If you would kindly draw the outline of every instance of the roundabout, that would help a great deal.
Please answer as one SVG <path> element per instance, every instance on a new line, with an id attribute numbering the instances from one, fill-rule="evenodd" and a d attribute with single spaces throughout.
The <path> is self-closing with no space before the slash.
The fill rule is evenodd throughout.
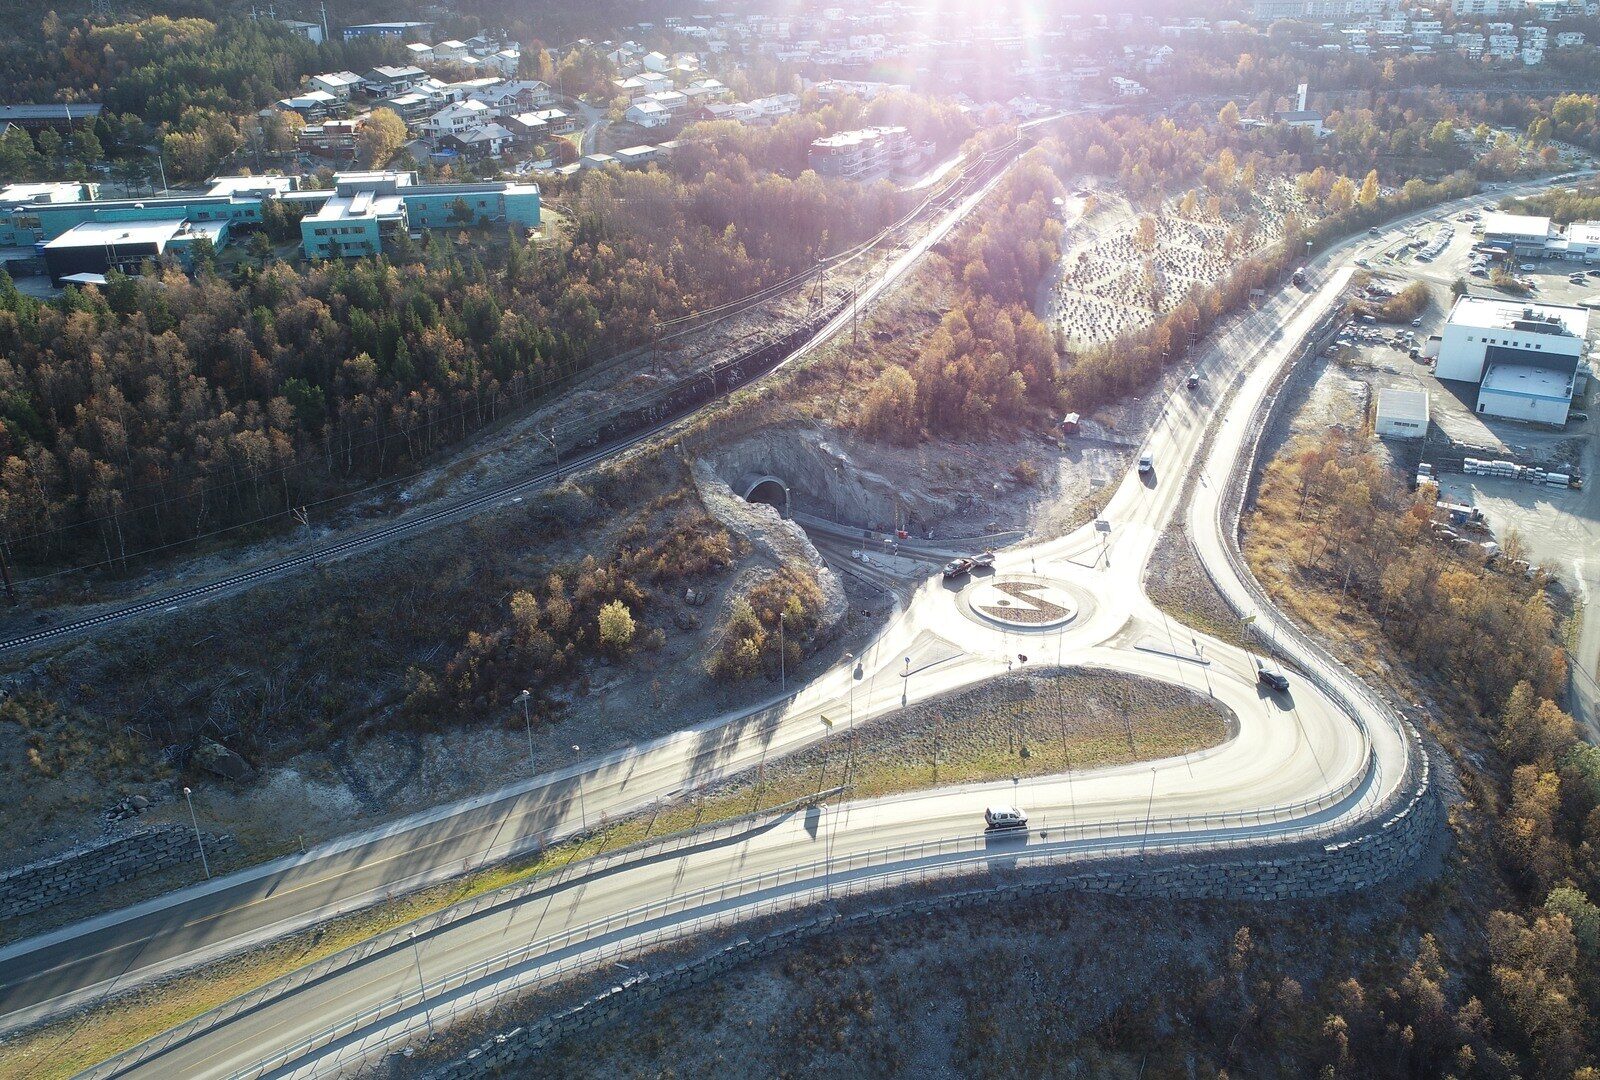
<path id="1" fill-rule="evenodd" d="M 978 580 L 961 592 L 959 601 L 962 612 L 975 621 L 1015 632 L 1040 632 L 1058 630 L 1092 609 L 1092 601 L 1087 595 L 1059 582 L 1039 576 L 1003 573 L 983 580 Z"/>

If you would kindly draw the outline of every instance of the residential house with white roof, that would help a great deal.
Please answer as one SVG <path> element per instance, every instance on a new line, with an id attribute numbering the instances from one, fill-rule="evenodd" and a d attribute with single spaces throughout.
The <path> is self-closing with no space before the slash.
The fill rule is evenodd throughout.
<path id="1" fill-rule="evenodd" d="M 671 123 L 672 116 L 669 110 L 660 103 L 649 98 L 641 98 L 629 106 L 624 115 L 626 121 L 638 127 L 648 129 L 664 127 Z"/>
<path id="2" fill-rule="evenodd" d="M 477 100 L 467 100 L 448 105 L 431 116 L 421 125 L 423 129 L 436 136 L 459 134 L 488 124 L 497 114 L 489 105 Z"/>
<path id="3" fill-rule="evenodd" d="M 310 76 L 309 82 L 310 88 L 328 93 L 343 101 L 348 101 L 353 91 L 362 85 L 362 77 L 348 70 Z"/>

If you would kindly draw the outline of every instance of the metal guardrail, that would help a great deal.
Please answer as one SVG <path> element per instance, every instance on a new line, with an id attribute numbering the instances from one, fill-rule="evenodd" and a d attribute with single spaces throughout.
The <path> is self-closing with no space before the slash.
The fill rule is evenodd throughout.
<path id="1" fill-rule="evenodd" d="M 991 834 L 919 842 L 810 862 L 729 881 L 635 907 L 523 945 L 416 988 L 327 1028 L 276 1054 L 230 1076 L 230 1080 L 254 1080 L 374 1025 L 452 992 L 556 952 L 579 947 L 622 930 L 702 907 L 716 907 L 820 876 L 822 884 L 703 915 L 618 942 L 558 962 L 521 985 L 552 980 L 619 955 L 634 954 L 705 931 L 708 921 L 745 921 L 758 914 L 808 905 L 817 898 L 885 888 L 885 878 L 901 884 L 1001 860 L 1076 857 L 1086 852 L 1101 855 L 1137 850 L 1218 849 L 1257 846 L 1266 838 L 1315 839 L 1342 833 L 1347 827 L 1339 818 L 1310 825 L 1295 824 L 1313 813 L 1339 804 L 1359 789 L 1370 769 L 1361 769 L 1331 792 L 1291 804 L 1231 813 L 1119 819 L 1043 827 L 1029 831 L 1048 845 L 1023 847 Z M 331 1061 L 318 1062 L 319 1068 L 336 1067 L 348 1051 L 357 1058 L 412 1035 L 410 1030 L 384 1035 L 376 1046 L 364 1038 L 340 1050 Z M 496 984 L 450 1001 L 445 1020 L 474 1009 L 508 989 Z M 900 868 L 836 881 L 832 878 L 897 863 Z M 1192 833 L 1218 833 L 1199 842 L 1180 839 Z M 1062 832 L 1074 834 L 1052 842 L 1049 835 Z M 441 1015 L 429 1009 L 428 1017 L 437 1022 Z"/>
<path id="2" fill-rule="evenodd" d="M 1297 356 L 1285 361 L 1273 382 L 1270 392 L 1257 404 L 1241 447 L 1242 464 L 1236 462 L 1218 500 L 1216 525 L 1223 540 L 1224 556 L 1245 596 L 1241 599 L 1212 567 L 1201 561 L 1218 592 L 1241 619 L 1253 612 L 1266 612 L 1276 623 L 1275 641 L 1287 646 L 1307 680 L 1342 706 L 1371 743 L 1364 710 L 1383 717 L 1398 731 L 1407 748 L 1407 768 L 1397 789 L 1397 800 L 1414 788 L 1426 757 L 1415 729 L 1368 688 L 1363 680 L 1281 613 L 1264 591 L 1241 555 L 1239 540 L 1244 501 L 1262 441 L 1279 404 L 1283 390 L 1296 366 L 1316 351 L 1342 317 L 1336 308 L 1314 326 Z M 1326 672 L 1342 673 L 1343 679 L 1328 679 Z"/>
<path id="3" fill-rule="evenodd" d="M 299 969 L 165 1031 L 79 1074 L 79 1080 L 108 1080 L 154 1058 L 174 1046 L 204 1034 L 242 1014 L 385 951 L 408 943 L 411 932 L 421 937 L 485 911 L 516 902 L 529 896 L 601 877 L 621 866 L 668 857 L 686 848 L 712 844 L 787 815 L 792 809 L 841 794 L 845 789 L 837 787 L 701 828 L 692 828 L 618 848 L 559 868 L 555 873 L 501 887 L 379 935 Z M 493 861 L 540 848 L 559 837 L 557 828 L 550 828 L 532 837 L 523 837 L 483 853 L 478 862 L 479 869 Z M 658 809 L 676 800 L 659 798 L 653 805 Z"/>
<path id="4" fill-rule="evenodd" d="M 335 1025 L 233 1076 L 237 1080 L 257 1077 L 439 995 L 533 959 L 537 950 L 565 949 L 643 922 L 688 910 L 694 902 L 722 904 L 737 899 L 799 881 L 822 866 L 825 884 L 682 922 L 607 947 L 614 955 L 641 951 L 703 931 L 712 925 L 813 903 L 818 892 L 830 895 L 887 887 L 893 878 L 903 884 L 1001 858 L 1016 858 L 1017 851 L 986 852 L 928 866 L 917 865 L 950 849 L 957 855 L 990 843 L 990 837 L 925 842 L 847 856 L 840 870 L 833 859 L 783 869 L 643 905 L 513 950 L 420 988 Z M 1366 765 L 1331 791 L 1293 804 L 1215 815 L 1125 819 L 1073 824 L 1074 839 L 1055 842 L 1048 850 L 1023 849 L 1030 858 L 1054 859 L 1075 855 L 1086 841 L 1097 842 L 1096 853 L 1115 853 L 1128 847 L 1117 842 L 1138 835 L 1140 850 L 1149 850 L 1151 833 L 1163 830 L 1155 849 L 1181 846 L 1193 850 L 1255 846 L 1271 838 L 1307 839 L 1349 832 L 1347 814 L 1313 825 L 1259 831 L 1264 827 L 1304 818 L 1349 798 L 1366 780 L 1383 775 L 1360 709 L 1342 686 L 1302 660 L 1308 679 L 1347 709 L 1363 735 Z M 369 940 L 249 993 L 81 1074 L 91 1080 L 108 1080 L 271 1000 L 408 941 L 412 933 L 424 937 L 489 907 L 513 903 L 533 893 L 571 885 L 578 875 L 539 880 L 499 890 L 430 916 L 419 923 Z M 1218 527 L 1223 529 L 1225 558 L 1260 610 L 1275 611 L 1237 552 L 1239 518 L 1250 469 L 1233 469 L 1218 505 Z M 1342 671 L 1369 707 L 1394 722 L 1410 747 L 1417 734 L 1385 708 L 1354 674 L 1285 619 L 1279 619 L 1293 644 L 1333 670 Z M 618 852 L 583 865 L 582 879 L 606 873 L 621 863 L 663 857 L 690 845 L 710 843 L 728 824 L 706 832 L 682 834 L 670 845 Z M 1287 362 L 1273 391 L 1251 417 L 1247 460 L 1252 462 L 1293 362 Z M 605 959 L 592 953 L 564 961 L 540 975 L 542 982 Z M 889 864 L 897 854 L 905 867 L 832 883 L 832 875 Z M 451 1002 L 450 1016 L 479 1007 L 479 995 L 501 993 L 497 986 Z M 409 1028 L 373 1046 L 364 1039 L 352 1045 L 362 1056 L 411 1035 Z M 1207 572 L 1231 607 L 1243 616 L 1242 605 L 1208 565 Z M 1231 830 L 1227 835 L 1180 841 L 1178 835 Z M 1420 754 L 1408 754 L 1407 778 L 1413 773 Z M 979 160 L 1015 149 L 1016 140 Z M 1373 784 L 1374 807 L 1382 785 Z M 1224 528 L 1230 506 L 1232 529 Z"/>

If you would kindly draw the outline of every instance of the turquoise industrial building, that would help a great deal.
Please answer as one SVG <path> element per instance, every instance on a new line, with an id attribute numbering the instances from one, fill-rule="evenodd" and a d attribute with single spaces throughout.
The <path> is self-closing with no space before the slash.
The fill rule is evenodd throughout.
<path id="1" fill-rule="evenodd" d="M 83 281 L 112 268 L 128 270 L 134 260 L 105 245 L 112 224 L 138 225 L 142 234 L 160 225 L 173 238 L 205 236 L 217 248 L 228 243 L 236 229 L 261 226 L 266 205 L 276 199 L 301 211 L 302 253 L 309 259 L 371 256 L 383 252 L 386 241 L 398 233 L 424 229 L 495 225 L 531 229 L 540 225 L 540 191 L 537 185 L 496 181 L 448 184 L 419 184 L 415 172 L 336 173 L 332 189 L 302 189 L 294 177 L 225 177 L 214 179 L 206 192 L 135 199 L 99 200 L 93 184 L 16 184 L 0 191 L 0 246 L 34 245 L 45 259 L 48 272 L 58 285 L 68 273 Z M 97 268 L 95 250 L 103 250 L 105 266 Z M 181 258 L 189 246 L 179 243 L 172 248 Z"/>

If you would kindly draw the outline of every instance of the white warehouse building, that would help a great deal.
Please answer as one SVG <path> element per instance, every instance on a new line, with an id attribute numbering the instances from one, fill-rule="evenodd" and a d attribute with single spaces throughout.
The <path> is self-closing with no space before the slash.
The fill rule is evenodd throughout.
<path id="1" fill-rule="evenodd" d="M 1426 391 L 1397 388 L 1384 388 L 1379 391 L 1375 419 L 1375 433 L 1381 437 L 1408 439 L 1419 439 L 1426 436 L 1430 418 L 1430 398 Z"/>
<path id="2" fill-rule="evenodd" d="M 1584 308 L 1465 296 L 1458 298 L 1442 333 L 1435 373 L 1439 379 L 1476 383 L 1480 387 L 1476 409 L 1480 414 L 1558 425 L 1566 423 L 1577 374 L 1585 361 L 1589 314 Z"/>

